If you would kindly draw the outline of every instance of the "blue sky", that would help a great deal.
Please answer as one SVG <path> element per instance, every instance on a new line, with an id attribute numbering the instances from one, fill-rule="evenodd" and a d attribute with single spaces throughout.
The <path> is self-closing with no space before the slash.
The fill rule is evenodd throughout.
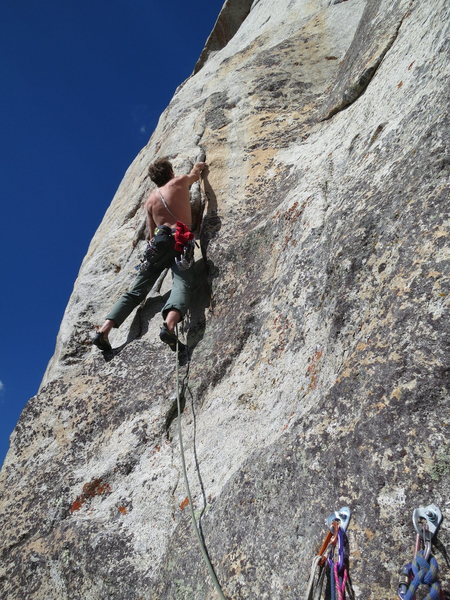
<path id="1" fill-rule="evenodd" d="M 0 164 L 2 217 L 0 221 L 0 270 L 2 285 L 0 297 L 1 333 L 0 376 L 0 463 L 7 452 L 10 435 L 27 400 L 36 393 L 47 364 L 53 353 L 57 332 L 80 265 L 89 244 L 129 164 L 148 140 L 161 113 L 170 101 L 177 86 L 190 75 L 223 4 L 222 0 L 161 1 L 151 0 L 16 0 L 3 3 L 0 27 L 0 74 L 2 85 L 0 97 Z"/>

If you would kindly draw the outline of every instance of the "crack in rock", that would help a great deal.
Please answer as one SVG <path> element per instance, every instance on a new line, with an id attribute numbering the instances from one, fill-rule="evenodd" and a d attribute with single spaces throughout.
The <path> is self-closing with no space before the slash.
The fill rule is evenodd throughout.
<path id="1" fill-rule="evenodd" d="M 379 55 L 374 64 L 364 70 L 355 83 L 352 84 L 348 89 L 343 92 L 343 96 L 341 102 L 330 110 L 328 112 L 326 116 L 321 119 L 322 122 L 330 119 L 338 113 L 346 109 L 360 98 L 365 92 L 387 54 L 395 42 L 399 34 L 400 30 L 405 18 L 410 14 L 410 6 L 400 21 L 394 32 Z"/>

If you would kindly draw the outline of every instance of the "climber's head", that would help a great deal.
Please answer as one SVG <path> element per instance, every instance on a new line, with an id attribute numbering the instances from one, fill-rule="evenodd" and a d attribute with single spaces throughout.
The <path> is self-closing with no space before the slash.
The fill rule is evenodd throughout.
<path id="1" fill-rule="evenodd" d="M 164 185 L 174 177 L 173 167 L 170 161 L 166 158 L 162 158 L 157 160 L 149 166 L 148 171 L 149 176 L 152 181 L 159 187 Z"/>

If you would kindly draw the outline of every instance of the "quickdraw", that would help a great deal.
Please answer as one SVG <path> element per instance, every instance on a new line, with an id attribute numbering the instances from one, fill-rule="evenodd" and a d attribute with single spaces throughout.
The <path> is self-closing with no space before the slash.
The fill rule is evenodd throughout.
<path id="1" fill-rule="evenodd" d="M 313 562 L 305 600 L 319 600 L 323 597 L 330 600 L 345 600 L 345 592 L 349 585 L 348 572 L 348 554 L 346 540 L 346 531 L 352 514 L 348 507 L 343 507 L 328 517 L 325 521 L 329 529 Z M 327 584 L 324 588 L 325 576 L 327 574 Z"/>
<path id="2" fill-rule="evenodd" d="M 412 562 L 405 565 L 400 572 L 398 591 L 398 596 L 400 600 L 415 600 L 417 591 L 421 585 L 428 586 L 428 593 L 423 600 L 439 600 L 444 598 L 438 578 L 438 565 L 436 560 L 431 554 L 431 549 L 432 539 L 436 534 L 442 521 L 442 514 L 439 507 L 432 504 L 426 507 L 420 507 L 414 510 L 412 519 L 416 534 L 415 554 Z"/>

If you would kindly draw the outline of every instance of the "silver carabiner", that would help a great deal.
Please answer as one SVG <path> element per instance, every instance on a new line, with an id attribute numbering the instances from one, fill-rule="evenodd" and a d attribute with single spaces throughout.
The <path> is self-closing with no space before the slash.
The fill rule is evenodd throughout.
<path id="1" fill-rule="evenodd" d="M 442 521 L 442 513 L 437 505 L 432 504 L 425 507 L 419 507 L 413 511 L 412 519 L 415 530 L 420 538 L 423 540 L 424 546 L 424 557 L 427 561 L 431 553 L 431 542 L 438 530 Z"/>

